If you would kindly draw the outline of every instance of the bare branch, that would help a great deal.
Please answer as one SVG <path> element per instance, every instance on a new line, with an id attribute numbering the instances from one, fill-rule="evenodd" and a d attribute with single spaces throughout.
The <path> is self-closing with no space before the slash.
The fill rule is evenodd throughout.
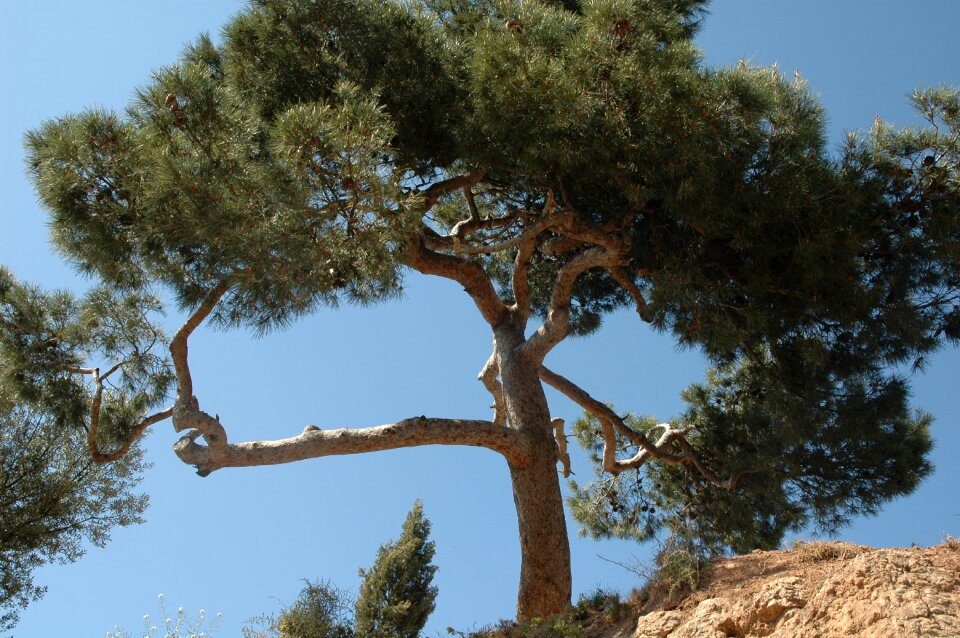
<path id="1" fill-rule="evenodd" d="M 116 364 L 105 375 L 101 376 L 98 368 L 78 368 L 74 371 L 84 374 L 91 374 L 95 385 L 94 395 L 91 403 L 90 420 L 87 430 L 87 446 L 93 461 L 99 464 L 116 461 L 123 457 L 147 428 L 156 423 L 172 416 L 174 408 L 170 407 L 146 417 L 134 426 L 123 444 L 110 452 L 101 451 L 97 442 L 99 430 L 104 387 L 103 382 L 111 374 L 120 368 L 123 364 Z"/>
<path id="2" fill-rule="evenodd" d="M 589 270 L 599 267 L 614 267 L 618 257 L 603 248 L 595 247 L 586 250 L 572 258 L 560 268 L 552 291 L 546 320 L 522 347 L 526 356 L 536 362 L 542 362 L 549 351 L 567 336 L 569 325 L 569 307 L 574 286 L 579 276 Z"/>
<path id="3" fill-rule="evenodd" d="M 187 341 L 192 332 L 206 319 L 220 300 L 230 287 L 229 283 L 223 283 L 212 290 L 200 305 L 175 334 L 170 344 L 170 350 L 178 383 L 177 396 L 176 402 L 190 401 L 193 395 L 192 377 L 189 370 Z"/>
<path id="4" fill-rule="evenodd" d="M 539 233 L 526 235 L 522 240 L 514 260 L 514 265 L 511 280 L 515 301 L 513 309 L 525 326 L 532 310 L 529 281 L 529 273 L 532 259 L 537 247 L 537 237 Z"/>
<path id="5" fill-rule="evenodd" d="M 422 191 L 423 201 L 423 212 L 429 211 L 443 195 L 458 190 L 469 188 L 481 181 L 484 175 L 484 171 L 480 169 L 476 169 L 465 175 L 461 175 L 437 182 Z"/>
<path id="6" fill-rule="evenodd" d="M 99 369 L 70 365 L 60 366 L 64 371 L 91 376 L 95 387 L 90 410 L 90 420 L 87 428 L 87 446 L 93 461 L 100 464 L 116 461 L 125 455 L 148 427 L 173 415 L 173 406 L 146 417 L 133 427 L 124 443 L 117 448 L 109 452 L 105 452 L 100 449 L 97 441 L 99 433 L 101 411 L 105 380 L 130 361 L 126 360 L 115 364 L 105 373 L 101 375 Z"/>
<path id="7" fill-rule="evenodd" d="M 554 436 L 557 444 L 558 452 L 558 458 L 563 469 L 562 473 L 564 478 L 568 478 L 572 474 L 570 458 L 568 453 L 566 437 L 564 430 L 565 421 L 561 418 L 555 418 L 551 421 L 554 431 Z"/>
<path id="8" fill-rule="evenodd" d="M 500 426 L 506 426 L 506 407 L 501 384 L 497 379 L 499 373 L 495 351 L 488 360 L 479 374 L 478 378 L 492 395 L 494 402 L 493 406 L 494 410 L 493 424 Z"/>
<path id="9" fill-rule="evenodd" d="M 657 424 L 663 431 L 655 443 L 642 433 L 632 429 L 607 405 L 595 399 L 582 389 L 561 375 L 541 366 L 539 370 L 540 378 L 579 405 L 586 411 L 596 416 L 600 423 L 603 440 L 602 468 L 613 475 L 641 467 L 652 459 L 675 465 L 683 465 L 694 468 L 706 480 L 724 489 L 734 489 L 745 471 L 736 473 L 726 480 L 720 478 L 704 464 L 685 437 L 691 428 L 677 429 L 665 423 Z M 620 460 L 615 458 L 618 433 L 640 448 L 632 458 Z M 683 450 L 679 453 L 672 452 L 677 445 Z"/>
<path id="10" fill-rule="evenodd" d="M 480 245 L 465 244 L 460 241 L 458 236 L 451 232 L 454 250 L 461 254 L 470 255 L 491 254 L 508 250 L 530 240 L 535 240 L 538 235 L 555 224 L 557 220 L 544 218 L 539 220 L 534 224 L 526 228 L 518 235 L 506 240 L 494 244 Z M 455 225 L 454 231 L 458 230 Z"/>
<path id="11" fill-rule="evenodd" d="M 634 302 L 637 313 L 644 322 L 652 322 L 651 314 L 641 290 L 627 273 L 621 268 L 613 268 L 608 271 L 613 279 L 629 294 Z"/>
<path id="12" fill-rule="evenodd" d="M 414 237 L 408 242 L 404 260 L 408 266 L 422 273 L 444 277 L 458 282 L 471 297 L 484 318 L 492 326 L 499 324 L 507 308 L 497 294 L 490 277 L 479 263 L 456 256 L 441 254 L 427 248 L 422 238 Z"/>
<path id="13" fill-rule="evenodd" d="M 466 420 L 431 418 L 421 416 L 406 419 L 395 423 L 360 429 L 321 430 L 315 426 L 309 426 L 300 434 L 291 438 L 269 441 L 255 441 L 236 444 L 200 445 L 196 441 L 199 434 L 193 431 L 180 439 L 174 448 L 180 459 L 186 463 L 197 467 L 198 473 L 204 476 L 220 468 L 282 464 L 313 458 L 353 454 L 429 445 L 461 445 L 482 447 L 501 453 L 511 464 L 522 466 L 527 463 L 527 453 L 521 436 L 515 431 L 484 420 Z"/>

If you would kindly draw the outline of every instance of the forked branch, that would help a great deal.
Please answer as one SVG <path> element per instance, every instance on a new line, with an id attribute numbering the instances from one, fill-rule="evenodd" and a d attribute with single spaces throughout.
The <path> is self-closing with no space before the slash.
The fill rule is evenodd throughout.
<path id="1" fill-rule="evenodd" d="M 652 459 L 674 465 L 683 465 L 694 469 L 707 481 L 725 489 L 734 489 L 744 472 L 735 473 L 727 479 L 722 479 L 705 465 L 686 438 L 690 428 L 676 429 L 665 423 L 657 425 L 662 431 L 656 441 L 649 440 L 646 435 L 631 428 L 607 405 L 595 399 L 571 381 L 541 365 L 539 372 L 540 378 L 579 405 L 583 409 L 596 417 L 600 423 L 603 441 L 602 464 L 604 470 L 612 474 L 616 474 L 641 467 Z M 638 453 L 627 459 L 616 459 L 617 434 L 619 434 L 638 447 Z"/>
<path id="2" fill-rule="evenodd" d="M 439 276 L 458 282 L 469 295 L 489 325 L 494 326 L 499 323 L 506 308 L 496 291 L 490 277 L 479 263 L 462 257 L 440 253 L 429 249 L 421 237 L 414 237 L 408 241 L 405 254 L 405 264 L 424 274 Z"/>
<path id="3" fill-rule="evenodd" d="M 144 418 L 132 427 L 125 441 L 118 447 L 108 452 L 102 451 L 98 444 L 104 388 L 104 383 L 112 374 L 121 369 L 125 362 L 120 362 L 111 367 L 107 372 L 101 375 L 98 368 L 88 368 L 77 366 L 63 366 L 64 371 L 79 374 L 90 375 L 94 384 L 94 395 L 91 403 L 90 420 L 87 428 L 87 446 L 93 461 L 99 464 L 117 461 L 125 455 L 148 427 L 173 415 L 173 407 L 167 408 Z"/>

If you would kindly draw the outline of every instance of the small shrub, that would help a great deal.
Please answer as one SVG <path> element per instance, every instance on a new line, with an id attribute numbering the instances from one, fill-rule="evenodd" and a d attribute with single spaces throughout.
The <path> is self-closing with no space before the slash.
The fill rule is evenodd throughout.
<path id="1" fill-rule="evenodd" d="M 673 599 L 675 595 L 688 593 L 696 590 L 700 581 L 701 572 L 707 561 L 705 556 L 699 547 L 685 539 L 678 540 L 671 538 L 655 557 L 655 564 L 657 568 L 653 576 L 653 580 L 666 589 L 666 596 L 668 600 Z"/>
<path id="2" fill-rule="evenodd" d="M 547 619 L 535 619 L 528 623 L 522 623 L 517 625 L 520 638 L 582 638 L 582 633 L 580 627 L 574 622 L 566 618 L 560 617 L 554 617 Z"/>
<path id="3" fill-rule="evenodd" d="M 839 559 L 848 559 L 862 553 L 863 549 L 845 543 L 816 541 L 812 542 L 797 540 L 791 545 L 791 550 L 799 562 L 815 562 Z"/>
<path id="4" fill-rule="evenodd" d="M 622 610 L 621 600 L 618 592 L 597 587 L 594 591 L 587 594 L 581 594 L 572 610 L 572 619 L 580 621 L 586 620 L 592 614 L 602 614 L 609 622 L 615 622 L 620 618 Z"/>

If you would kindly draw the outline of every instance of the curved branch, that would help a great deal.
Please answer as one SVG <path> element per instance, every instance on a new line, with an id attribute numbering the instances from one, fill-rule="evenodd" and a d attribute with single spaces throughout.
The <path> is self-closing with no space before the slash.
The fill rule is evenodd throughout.
<path id="1" fill-rule="evenodd" d="M 353 454 L 429 445 L 461 445 L 482 447 L 501 453 L 511 464 L 526 465 L 527 453 L 522 438 L 516 431 L 499 426 L 490 421 L 431 418 L 421 416 L 406 419 L 395 423 L 359 429 L 322 430 L 310 425 L 299 435 L 286 439 L 229 444 L 224 441 L 202 445 L 195 442 L 201 433 L 196 430 L 181 438 L 173 447 L 182 461 L 196 467 L 201 477 L 221 468 L 282 464 L 312 458 Z M 210 416 L 200 414 L 199 419 Z"/>
<path id="2" fill-rule="evenodd" d="M 476 169 L 464 175 L 461 175 L 437 182 L 420 192 L 424 199 L 423 208 L 424 213 L 430 210 L 443 195 L 458 190 L 467 189 L 481 181 L 485 173 L 482 169 Z"/>
<path id="3" fill-rule="evenodd" d="M 91 424 L 87 432 L 88 447 L 93 461 L 99 464 L 117 461 L 125 455 L 148 427 L 172 416 L 174 408 L 170 407 L 145 418 L 135 426 L 123 444 L 111 452 L 102 452 L 96 442 L 99 420 L 99 400 L 98 404 L 91 414 Z"/>
<path id="4" fill-rule="evenodd" d="M 607 270 L 611 276 L 630 296 L 634 302 L 637 313 L 644 322 L 651 323 L 652 317 L 644 296 L 639 287 L 627 273 L 621 268 L 614 268 Z"/>
<path id="5" fill-rule="evenodd" d="M 494 326 L 500 323 L 506 310 L 505 306 L 497 294 L 490 277 L 479 263 L 459 257 L 435 252 L 425 247 L 422 237 L 414 237 L 408 242 L 404 260 L 408 266 L 424 274 L 440 276 L 459 282 L 470 296 L 488 324 Z"/>
<path id="6" fill-rule="evenodd" d="M 616 255 L 601 247 L 594 247 L 586 250 L 573 257 L 561 267 L 557 275 L 552 292 L 546 319 L 538 329 L 522 346 L 525 355 L 535 362 L 542 362 L 548 352 L 567 336 L 569 327 L 569 308 L 574 286 L 580 275 L 594 268 L 603 267 L 615 267 L 617 260 Z"/>
<path id="7" fill-rule="evenodd" d="M 655 443 L 642 433 L 632 429 L 607 405 L 595 399 L 571 381 L 541 365 L 539 372 L 540 378 L 596 417 L 600 421 L 603 440 L 602 468 L 613 475 L 640 467 L 652 459 L 675 465 L 693 466 L 705 480 L 725 489 L 734 489 L 744 472 L 735 473 L 728 479 L 722 479 L 707 467 L 685 437 L 690 428 L 676 429 L 665 423 L 657 425 L 664 430 Z M 628 459 L 616 460 L 617 433 L 639 447 L 638 453 Z M 669 451 L 678 444 L 684 452 L 678 454 Z"/>
<path id="8" fill-rule="evenodd" d="M 109 452 L 101 451 L 97 442 L 105 380 L 124 366 L 128 361 L 123 361 L 113 365 L 107 372 L 101 375 L 99 369 L 70 365 L 60 366 L 64 371 L 91 376 L 95 386 L 90 412 L 90 422 L 87 428 L 87 447 L 93 461 L 99 464 L 117 461 L 125 455 L 148 427 L 172 416 L 174 408 L 170 407 L 146 417 L 133 427 L 129 435 L 121 446 Z"/>
<path id="9" fill-rule="evenodd" d="M 189 368 L 187 339 L 197 327 L 207 318 L 224 294 L 229 290 L 230 284 L 222 283 L 211 291 L 197 309 L 188 318 L 174 336 L 169 347 L 173 362 L 178 385 L 176 402 L 189 401 L 193 395 L 192 379 Z"/>

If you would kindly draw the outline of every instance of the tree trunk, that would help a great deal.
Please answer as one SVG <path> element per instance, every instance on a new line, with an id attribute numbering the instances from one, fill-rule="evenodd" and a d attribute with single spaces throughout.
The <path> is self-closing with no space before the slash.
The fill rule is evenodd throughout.
<path id="1" fill-rule="evenodd" d="M 522 330 L 511 327 L 498 330 L 496 336 L 496 348 L 509 427 L 519 430 L 524 436 L 530 460 L 522 466 L 510 464 L 514 498 L 517 511 L 522 560 L 517 609 L 518 620 L 527 621 L 536 617 L 542 618 L 565 611 L 570 604 L 572 585 L 570 554 L 557 466 L 557 447 L 553 436 L 549 411 L 538 373 L 538 367 L 521 356 L 518 348 L 523 340 Z"/>

